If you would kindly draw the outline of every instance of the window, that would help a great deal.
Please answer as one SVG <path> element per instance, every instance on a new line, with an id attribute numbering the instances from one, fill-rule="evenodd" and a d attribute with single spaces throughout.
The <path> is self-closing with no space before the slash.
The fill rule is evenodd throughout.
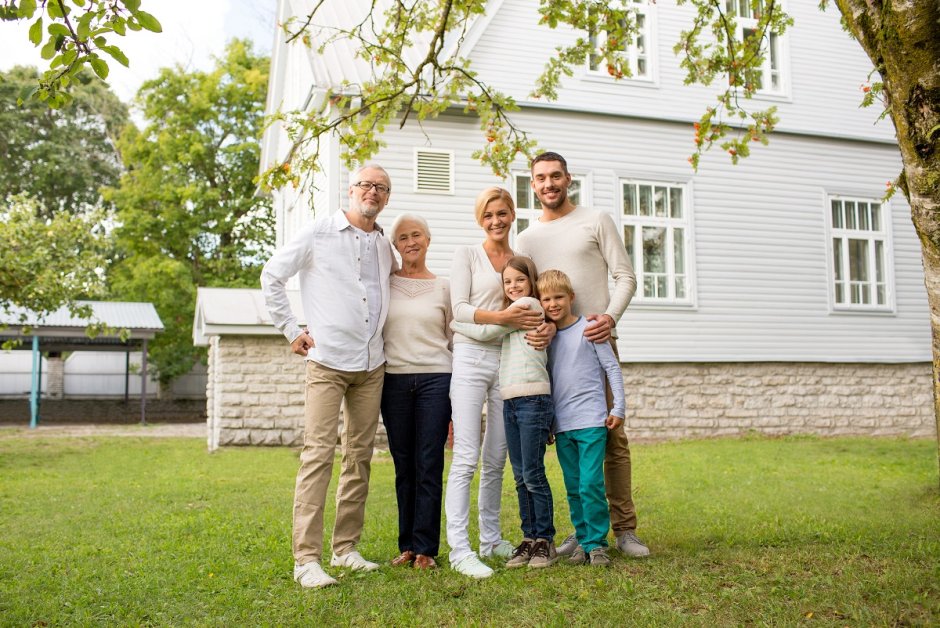
<path id="1" fill-rule="evenodd" d="M 531 176 L 527 174 L 515 174 L 513 191 L 517 217 L 514 228 L 516 235 L 526 229 L 531 221 L 537 219 L 541 212 L 541 205 L 531 186 Z M 572 180 L 568 190 L 568 198 L 576 205 L 582 204 L 582 189 L 584 185 L 584 178 L 572 175 Z"/>
<path id="2" fill-rule="evenodd" d="M 653 5 L 647 0 L 627 0 L 627 4 L 634 17 L 635 30 L 632 34 L 631 41 L 624 41 L 617 46 L 618 50 L 625 56 L 631 74 L 629 78 L 645 80 L 653 80 L 653 36 L 652 15 Z M 605 76 L 609 75 L 603 56 L 595 53 L 590 55 L 588 64 L 590 72 L 601 74 Z M 590 33 L 590 43 L 597 49 L 607 44 L 607 33 Z"/>
<path id="3" fill-rule="evenodd" d="M 638 288 L 636 298 L 638 302 L 692 305 L 692 291 L 689 259 L 691 222 L 689 218 L 687 191 L 683 185 L 629 180 L 622 180 L 620 184 L 621 190 L 621 219 L 624 242 L 637 276 Z"/>
<path id="4" fill-rule="evenodd" d="M 831 197 L 829 217 L 831 234 L 833 304 L 835 309 L 860 310 L 893 310 L 893 288 L 892 274 L 889 270 L 889 241 L 887 208 L 876 200 L 845 197 Z"/>
<path id="5" fill-rule="evenodd" d="M 764 58 L 761 66 L 750 71 L 745 77 L 747 84 L 752 85 L 758 94 L 786 95 L 787 89 L 784 62 L 785 37 L 773 32 L 764 32 L 764 38 L 758 43 Z M 727 11 L 737 16 L 737 40 L 743 42 L 757 36 L 760 13 L 763 9 L 763 0 L 731 0 L 727 0 Z"/>

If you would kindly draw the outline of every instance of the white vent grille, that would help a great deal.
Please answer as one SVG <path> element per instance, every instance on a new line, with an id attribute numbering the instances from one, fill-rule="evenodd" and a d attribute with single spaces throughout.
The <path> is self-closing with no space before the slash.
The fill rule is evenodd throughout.
<path id="1" fill-rule="evenodd" d="M 415 192 L 424 193 L 454 194 L 454 151 L 415 149 Z"/>

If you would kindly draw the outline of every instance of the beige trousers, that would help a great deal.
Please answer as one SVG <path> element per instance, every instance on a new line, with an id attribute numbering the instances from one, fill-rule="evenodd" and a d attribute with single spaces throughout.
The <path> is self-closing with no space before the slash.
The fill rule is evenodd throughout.
<path id="1" fill-rule="evenodd" d="M 333 554 L 342 555 L 355 549 L 361 536 L 369 484 L 370 469 L 384 377 L 384 365 L 372 371 L 344 372 L 308 360 L 306 364 L 305 401 L 305 436 L 296 483 L 293 512 L 293 553 L 296 564 L 300 565 L 320 560 L 323 552 L 323 518 L 327 492 L 332 475 L 340 410 L 344 398 L 346 405 L 341 440 L 341 468 L 336 496 L 336 514 L 332 537 Z"/>
<path id="2" fill-rule="evenodd" d="M 608 432 L 604 469 L 606 490 L 610 513 L 611 528 L 616 536 L 628 531 L 636 530 L 637 525 L 636 509 L 632 497 L 632 471 L 628 437 L 626 433 L 626 422 L 619 430 Z M 613 397 L 608 383 L 606 389 L 609 409 L 613 404 Z M 619 362 L 619 352 L 617 348 L 616 339 L 612 338 L 610 342 Z"/>

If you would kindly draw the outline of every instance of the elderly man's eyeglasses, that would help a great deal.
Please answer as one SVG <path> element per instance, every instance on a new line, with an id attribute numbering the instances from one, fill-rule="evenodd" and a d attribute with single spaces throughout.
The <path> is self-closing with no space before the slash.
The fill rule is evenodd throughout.
<path id="1" fill-rule="evenodd" d="M 366 181 L 360 181 L 352 185 L 362 190 L 367 192 L 373 189 L 382 194 L 388 194 L 390 191 L 390 187 L 386 185 L 382 184 L 374 183 Z"/>

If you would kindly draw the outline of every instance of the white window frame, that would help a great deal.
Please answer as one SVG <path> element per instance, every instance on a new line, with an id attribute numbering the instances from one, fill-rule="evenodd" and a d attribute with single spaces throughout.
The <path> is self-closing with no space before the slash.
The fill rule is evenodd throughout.
<path id="1" fill-rule="evenodd" d="M 896 286 L 893 265 L 893 253 L 890 204 L 871 197 L 830 194 L 826 196 L 827 260 L 830 306 L 833 312 L 895 313 Z M 867 257 L 866 268 L 867 279 L 860 281 L 851 279 L 851 247 L 850 240 L 864 242 Z M 882 278 L 878 281 L 878 242 L 880 246 Z M 878 302 L 878 286 L 883 286 L 884 298 L 882 303 Z M 874 228 L 874 207 L 878 212 L 878 229 Z M 866 205 L 863 210 L 859 203 Z M 863 302 L 867 296 L 868 303 Z"/>
<path id="2" fill-rule="evenodd" d="M 541 206 L 531 186 L 531 172 L 527 171 L 512 172 L 510 193 L 516 206 L 516 220 L 513 224 L 511 242 L 515 243 L 515 238 L 530 224 L 538 219 L 542 211 Z M 569 196 L 576 205 L 590 205 L 590 201 L 587 197 L 587 191 L 589 187 L 588 176 L 571 173 L 572 185 L 576 185 L 577 192 L 573 195 L 569 186 Z M 524 188 L 525 192 L 525 203 L 520 203 L 520 197 Z"/>
<path id="3" fill-rule="evenodd" d="M 648 305 L 695 307 L 694 261 L 692 257 L 694 248 L 691 191 L 691 185 L 682 182 L 622 177 L 618 179 L 617 189 L 620 231 L 635 271 L 637 280 L 637 290 L 632 303 Z M 665 279 L 665 294 L 648 295 L 647 290 L 651 284 L 655 292 L 659 292 L 660 283 L 650 284 L 650 280 L 655 280 L 655 275 L 644 270 L 644 260 L 637 255 L 642 253 L 643 228 L 665 229 L 665 273 L 655 273 Z M 642 188 L 648 188 L 650 196 L 650 215 L 641 215 L 639 205 Z M 677 268 L 675 233 L 678 228 L 682 234 L 681 252 L 683 264 L 682 273 Z M 635 212 L 627 214 L 627 205 L 625 201 L 627 186 L 631 186 Z M 656 194 L 661 190 L 665 192 L 663 214 L 657 215 Z M 678 203 L 679 216 L 675 216 L 671 202 L 676 198 L 674 190 L 681 191 Z M 677 295 L 677 280 L 680 276 L 684 282 L 684 295 Z M 632 242 L 627 241 L 627 228 L 633 230 Z"/>
<path id="4" fill-rule="evenodd" d="M 789 51 L 788 42 L 788 35 L 771 32 L 765 33 L 765 38 L 761 45 L 765 53 L 763 63 L 757 71 L 760 75 L 761 87 L 754 91 L 754 95 L 787 98 L 790 93 Z M 735 36 L 739 42 L 744 42 L 745 31 L 756 31 L 758 23 L 751 6 L 751 0 L 726 0 L 726 7 L 729 12 L 733 12 L 736 16 L 736 29 Z M 773 80 L 776 76 L 777 87 L 773 87 Z"/>
<path id="5" fill-rule="evenodd" d="M 617 79 L 610 75 L 599 56 L 591 54 L 586 61 L 586 67 L 588 76 L 613 80 L 636 81 L 646 83 L 655 83 L 657 66 L 656 51 L 655 3 L 648 0 L 625 0 L 630 10 L 634 12 L 634 19 L 641 15 L 643 19 L 643 26 L 634 33 L 631 41 L 621 48 L 621 52 L 625 55 L 631 75 Z M 590 39 L 598 49 L 606 44 L 607 33 L 603 32 L 595 34 L 588 34 Z M 643 75 L 639 73 L 639 63 L 643 53 L 638 44 L 639 40 L 643 42 L 645 51 L 646 71 Z"/>

